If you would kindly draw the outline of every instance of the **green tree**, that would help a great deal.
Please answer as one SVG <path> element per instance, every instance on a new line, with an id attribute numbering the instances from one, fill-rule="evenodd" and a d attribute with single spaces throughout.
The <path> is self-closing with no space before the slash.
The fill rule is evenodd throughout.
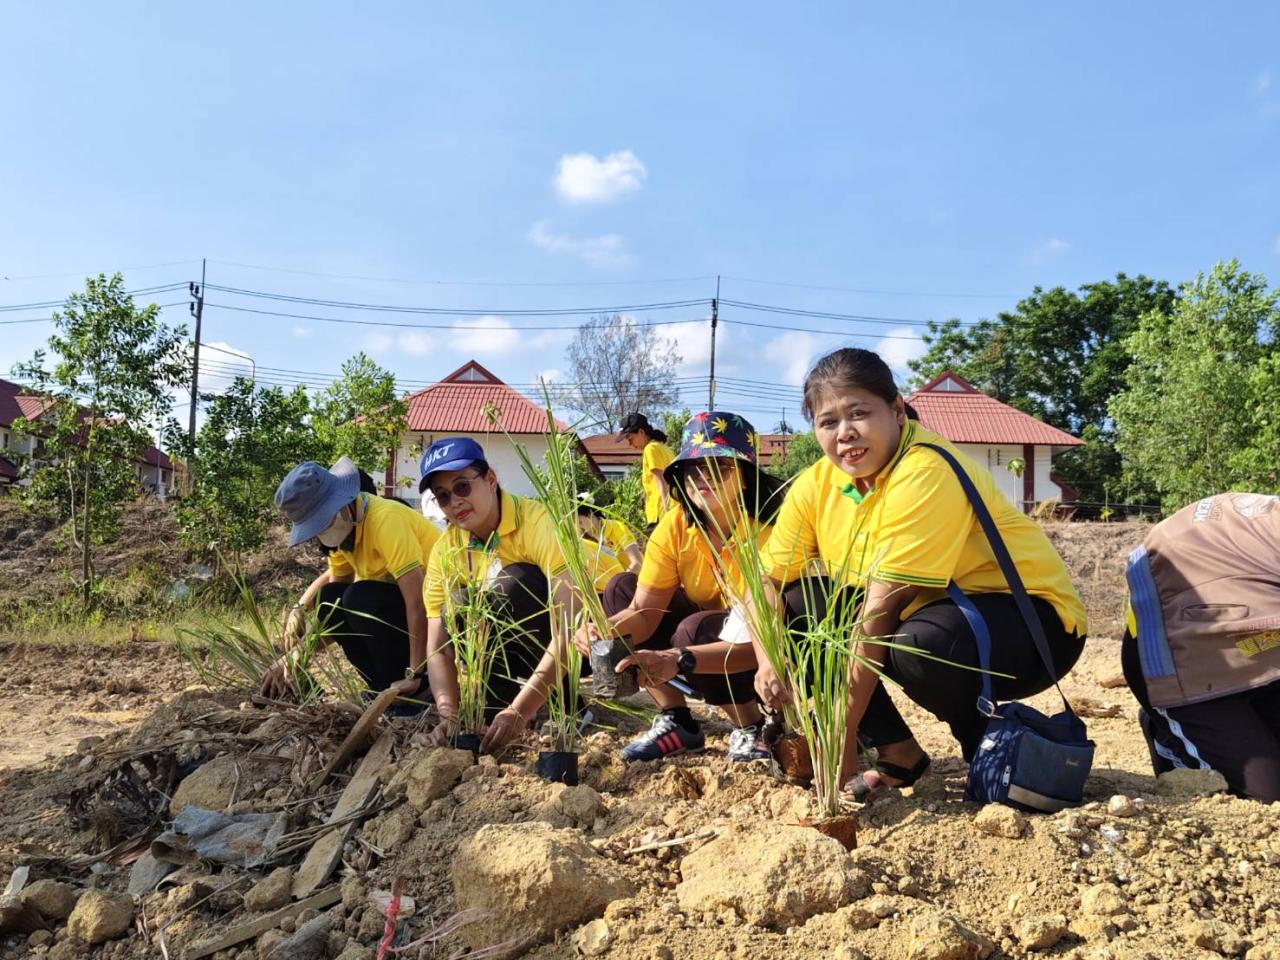
<path id="1" fill-rule="evenodd" d="M 1085 445 L 1056 458 L 1055 474 L 1078 488 L 1086 499 L 1101 500 L 1106 493 L 1117 494 L 1122 480 L 1119 460 L 1114 451 L 1114 429 L 1106 404 L 1121 389 L 1132 357 L 1126 344 L 1142 317 L 1152 312 L 1169 313 L 1177 297 L 1166 282 L 1120 274 L 1113 280 L 1087 284 L 1072 292 L 1060 287 L 1045 291 L 1038 287 L 1012 311 L 967 328 L 955 320 L 930 325 L 925 338 L 930 347 L 924 356 L 909 364 L 921 383 L 950 368 L 990 395 L 1085 440 Z"/>
<path id="2" fill-rule="evenodd" d="M 177 506 L 180 534 L 186 546 L 209 555 L 219 554 L 233 558 L 261 546 L 278 514 L 273 502 L 274 490 L 286 473 L 299 462 L 319 456 L 319 443 L 309 424 L 310 403 L 305 387 L 299 386 L 288 392 L 280 387 L 259 388 L 247 378 L 237 377 L 224 392 L 212 398 L 205 408 L 205 419 L 192 445 L 185 431 L 174 421 L 169 426 L 170 443 L 192 470 L 192 490 Z"/>
<path id="3" fill-rule="evenodd" d="M 161 422 L 173 404 L 169 390 L 182 382 L 187 372 L 182 345 L 186 330 L 162 325 L 157 304 L 138 309 L 125 290 L 122 276 L 87 278 L 84 291 L 69 296 L 63 309 L 52 316 L 55 329 L 45 350 L 37 350 L 31 360 L 14 369 L 32 382 L 35 392 L 47 398 L 48 405 L 32 423 L 17 423 L 18 432 L 37 436 L 40 450 L 26 467 L 32 482 L 28 496 L 40 498 L 72 523 L 73 537 L 80 550 L 83 599 L 87 608 L 92 602 L 94 579 L 92 560 L 93 545 L 115 535 L 125 500 L 138 491 L 137 465 L 148 444 L 146 425 Z"/>
<path id="4" fill-rule="evenodd" d="M 317 455 L 325 462 L 330 463 L 344 455 L 372 474 L 385 469 L 405 430 L 407 405 L 398 395 L 394 376 L 362 352 L 343 363 L 341 378 L 335 381 L 316 398 L 312 413 L 312 422 L 321 452 Z"/>
<path id="5" fill-rule="evenodd" d="M 681 359 L 674 340 L 660 335 L 655 328 L 640 325 L 630 316 L 601 314 L 593 317 L 579 329 L 566 354 L 573 384 L 560 390 L 556 399 L 566 407 L 582 414 L 592 429 L 616 430 L 627 413 L 653 411 L 677 400 L 676 371 Z"/>
<path id="6" fill-rule="evenodd" d="M 1169 314 L 1155 309 L 1144 315 L 1126 344 L 1133 358 L 1125 374 L 1125 388 L 1108 405 L 1117 430 L 1116 448 L 1124 459 L 1125 477 L 1135 483 L 1149 482 L 1158 493 L 1165 511 L 1177 509 L 1196 498 L 1232 489 L 1277 492 L 1276 398 L 1280 387 L 1280 291 L 1268 291 L 1265 277 L 1243 271 L 1235 260 L 1219 264 L 1183 287 L 1180 299 Z"/>

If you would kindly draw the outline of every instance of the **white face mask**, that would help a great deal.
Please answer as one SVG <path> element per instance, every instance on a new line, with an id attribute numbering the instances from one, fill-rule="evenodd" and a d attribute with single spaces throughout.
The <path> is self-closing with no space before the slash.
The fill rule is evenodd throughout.
<path id="1" fill-rule="evenodd" d="M 317 539 L 325 546 L 331 548 L 337 548 L 347 539 L 356 524 L 350 519 L 345 508 L 335 516 L 330 526 L 317 535 Z"/>

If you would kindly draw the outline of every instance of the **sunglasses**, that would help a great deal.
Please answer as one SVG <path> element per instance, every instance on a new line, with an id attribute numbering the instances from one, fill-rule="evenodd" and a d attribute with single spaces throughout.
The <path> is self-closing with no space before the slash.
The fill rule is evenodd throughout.
<path id="1" fill-rule="evenodd" d="M 688 464 L 685 468 L 685 476 L 692 480 L 703 478 L 713 482 L 720 481 L 737 470 L 736 461 L 721 463 L 722 458 L 705 458 Z"/>
<path id="2" fill-rule="evenodd" d="M 454 482 L 449 489 L 442 487 L 433 488 L 431 492 L 435 500 L 442 508 L 448 506 L 454 497 L 466 498 L 471 494 L 474 482 L 482 478 L 478 474 L 474 477 L 460 479 Z"/>

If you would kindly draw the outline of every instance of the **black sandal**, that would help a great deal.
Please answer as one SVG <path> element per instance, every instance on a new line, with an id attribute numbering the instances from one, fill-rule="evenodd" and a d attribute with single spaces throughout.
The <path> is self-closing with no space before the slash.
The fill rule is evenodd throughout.
<path id="1" fill-rule="evenodd" d="M 883 776 L 891 777 L 899 781 L 892 789 L 913 786 L 927 771 L 931 762 L 929 755 L 922 751 L 920 759 L 910 769 L 879 759 L 871 769 Z M 867 784 L 862 773 L 858 773 L 850 782 L 850 785 L 845 788 L 857 802 L 864 802 L 868 796 L 881 787 L 888 787 L 882 782 L 874 787 Z"/>

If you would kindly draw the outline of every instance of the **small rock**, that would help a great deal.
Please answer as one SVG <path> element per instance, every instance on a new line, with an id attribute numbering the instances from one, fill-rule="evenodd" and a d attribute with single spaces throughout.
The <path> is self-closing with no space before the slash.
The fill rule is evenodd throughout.
<path id="1" fill-rule="evenodd" d="M 169 808 L 170 815 L 175 816 L 189 805 L 205 809 L 221 812 L 229 805 L 237 789 L 251 774 L 235 756 L 228 754 L 213 759 L 199 767 L 179 783 L 172 796 Z"/>
<path id="2" fill-rule="evenodd" d="M 1119 818 L 1126 818 L 1134 816 L 1138 813 L 1138 809 L 1132 799 L 1124 795 L 1113 795 L 1108 802 L 1108 812 L 1111 816 Z"/>
<path id="3" fill-rule="evenodd" d="M 475 764 L 475 758 L 470 750 L 457 750 L 445 748 L 438 748 L 425 752 L 407 771 L 407 800 L 419 814 L 433 802 L 448 794 L 461 778 L 462 772 Z"/>
<path id="4" fill-rule="evenodd" d="M 373 843 L 385 854 L 391 857 L 412 835 L 416 826 L 416 811 L 410 806 L 401 804 L 378 819 Z"/>
<path id="5" fill-rule="evenodd" d="M 132 924 L 134 913 L 134 906 L 132 898 L 91 889 L 80 897 L 69 917 L 67 926 L 70 936 L 86 944 L 97 945 L 120 936 L 128 930 Z"/>
<path id="6" fill-rule="evenodd" d="M 1157 790 L 1164 795 L 1178 797 L 1206 796 L 1225 791 L 1227 787 L 1226 781 L 1220 773 L 1211 769 L 1196 770 L 1190 769 L 1174 769 L 1158 775 L 1156 783 Z"/>
<path id="7" fill-rule="evenodd" d="M 71 914 L 77 900 L 76 889 L 68 884 L 53 880 L 47 879 L 36 881 L 23 888 L 20 893 L 21 901 L 36 910 L 45 919 L 59 921 L 67 919 Z"/>
<path id="8" fill-rule="evenodd" d="M 1016 927 L 1016 936 L 1019 943 L 1026 949 L 1035 951 L 1051 949 L 1069 932 L 1066 917 L 1059 915 L 1030 917 L 1021 921 Z"/>
<path id="9" fill-rule="evenodd" d="M 614 937 L 606 921 L 602 919 L 595 919 L 579 929 L 575 937 L 575 947 L 582 956 L 591 957 L 601 956 L 608 952 L 612 944 Z"/>
<path id="10" fill-rule="evenodd" d="M 1122 670 L 1118 669 L 1114 669 L 1098 677 L 1099 686 L 1105 689 L 1114 689 L 1126 686 L 1126 680 Z"/>
<path id="11" fill-rule="evenodd" d="M 1081 908 L 1084 913 L 1097 917 L 1109 917 L 1129 913 L 1128 898 L 1115 884 L 1101 883 L 1088 887 L 1081 896 Z"/>
<path id="12" fill-rule="evenodd" d="M 984 960 L 994 952 L 995 944 L 984 936 L 967 928 L 949 914 L 937 912 L 927 912 L 914 915 L 911 925 L 911 938 L 906 954 L 907 960 Z"/>
<path id="13" fill-rule="evenodd" d="M 599 794 L 589 786 L 583 784 L 576 786 L 557 785 L 549 799 L 531 808 L 531 819 L 542 821 L 557 827 L 569 827 L 586 828 L 607 811 Z"/>
<path id="14" fill-rule="evenodd" d="M 271 929 L 260 935 L 256 942 L 256 955 L 259 960 L 267 960 L 287 938 L 287 934 L 277 929 Z"/>
<path id="15" fill-rule="evenodd" d="M 337 955 L 336 960 L 373 960 L 375 955 L 373 950 L 354 942 L 350 942 L 341 953 Z"/>
<path id="16" fill-rule="evenodd" d="M 39 930 L 30 934 L 26 941 L 28 946 L 33 948 L 51 945 L 53 941 L 54 937 L 52 932 L 47 930 Z"/>
<path id="17" fill-rule="evenodd" d="M 653 960 L 674 960 L 674 954 L 670 947 L 661 944 L 653 948 Z"/>
<path id="18" fill-rule="evenodd" d="M 253 886 L 244 896 L 244 909 L 254 912 L 267 912 L 284 906 L 291 901 L 291 890 L 295 872 L 289 867 L 281 867 L 274 870 L 266 877 Z"/>
<path id="19" fill-rule="evenodd" d="M 974 824 L 977 829 L 990 835 L 1012 839 L 1017 839 L 1023 836 L 1027 823 L 1026 818 L 1019 812 L 1009 807 L 994 803 L 984 806 L 975 819 Z"/>
<path id="20" fill-rule="evenodd" d="M 905 876 L 900 878 L 897 884 L 897 893 L 907 896 L 914 896 L 919 893 L 920 889 L 919 883 L 913 876 Z"/>
<path id="21" fill-rule="evenodd" d="M 1236 956 L 1244 950 L 1245 944 L 1242 938 L 1226 923 L 1216 920 L 1199 920 L 1187 926 L 1183 934 L 1189 942 L 1198 947 L 1226 956 Z"/>
<path id="22" fill-rule="evenodd" d="M 359 875 L 353 874 L 344 878 L 341 883 L 342 906 L 347 913 L 352 913 L 363 906 L 366 899 L 366 888 Z"/>

